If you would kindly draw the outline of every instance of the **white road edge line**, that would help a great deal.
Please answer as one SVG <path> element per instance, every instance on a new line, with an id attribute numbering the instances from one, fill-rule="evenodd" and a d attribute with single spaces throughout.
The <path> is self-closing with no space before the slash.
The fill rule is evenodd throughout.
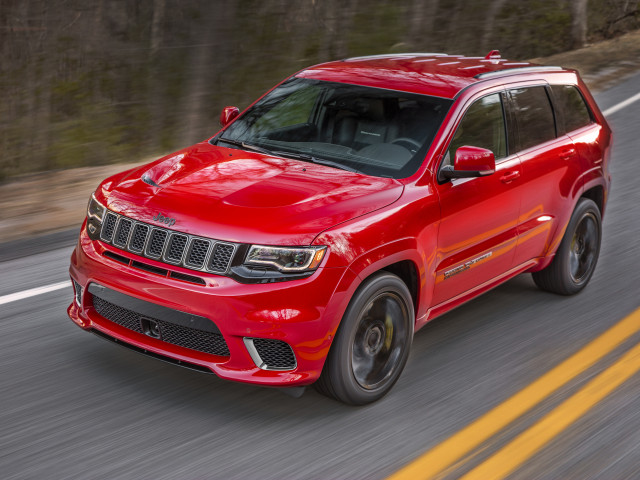
<path id="1" fill-rule="evenodd" d="M 2 296 L 0 296 L 0 305 L 9 303 L 42 294 L 61 289 L 67 287 L 71 287 L 71 284 L 69 280 L 66 281 L 48 285 L 46 286 L 34 288 L 11 294 Z"/>
<path id="2" fill-rule="evenodd" d="M 640 93 L 638 93 L 633 96 L 607 109 L 602 112 L 604 116 L 608 116 L 618 111 L 639 100 L 640 100 Z"/>

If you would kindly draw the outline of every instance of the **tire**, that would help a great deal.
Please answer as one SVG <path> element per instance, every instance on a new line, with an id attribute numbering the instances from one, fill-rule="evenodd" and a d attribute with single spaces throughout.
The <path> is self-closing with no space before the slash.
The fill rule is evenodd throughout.
<path id="1" fill-rule="evenodd" d="M 596 204 L 591 199 L 581 198 L 578 203 L 572 215 L 560 245 L 551 264 L 541 271 L 532 273 L 533 279 L 537 286 L 543 290 L 562 295 L 572 295 L 578 293 L 587 285 L 593 274 L 599 255 L 602 232 L 601 214 Z"/>
<path id="2" fill-rule="evenodd" d="M 378 400 L 390 390 L 398 379 L 407 361 L 414 330 L 414 309 L 411 295 L 405 283 L 396 275 L 386 272 L 380 272 L 367 279 L 358 289 L 351 300 L 339 327 L 323 369 L 320 379 L 316 383 L 316 388 L 322 393 L 350 405 L 364 405 Z"/>

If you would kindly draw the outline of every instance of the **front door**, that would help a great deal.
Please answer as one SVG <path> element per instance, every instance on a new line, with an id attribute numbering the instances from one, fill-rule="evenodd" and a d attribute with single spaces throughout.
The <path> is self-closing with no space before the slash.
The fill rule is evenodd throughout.
<path id="1" fill-rule="evenodd" d="M 520 159 L 515 155 L 509 155 L 502 93 L 495 93 L 481 98 L 472 103 L 459 124 L 444 158 L 444 162 L 452 162 L 457 148 L 464 145 L 486 148 L 494 153 L 496 160 L 496 172 L 486 177 L 455 179 L 436 185 L 441 208 L 441 222 L 438 235 L 437 265 L 435 279 L 433 305 L 448 301 L 486 283 L 510 270 L 513 266 L 515 247 L 517 243 L 517 226 L 520 207 Z"/>

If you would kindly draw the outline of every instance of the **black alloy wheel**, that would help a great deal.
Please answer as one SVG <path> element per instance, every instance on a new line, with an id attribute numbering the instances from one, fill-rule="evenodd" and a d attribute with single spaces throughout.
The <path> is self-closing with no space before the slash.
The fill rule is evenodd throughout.
<path id="1" fill-rule="evenodd" d="M 346 311 L 334 340 L 320 379 L 316 385 L 320 392 L 352 405 L 360 405 L 376 401 L 387 393 L 398 379 L 406 363 L 413 335 L 414 315 L 412 297 L 405 283 L 396 275 L 386 272 L 381 272 L 372 276 L 361 285 L 354 295 Z"/>
<path id="2" fill-rule="evenodd" d="M 595 265 L 595 261 L 600 240 L 599 225 L 597 220 L 592 212 L 587 212 L 580 220 L 573 235 L 569 251 L 569 260 L 570 274 L 573 281 L 577 284 L 584 282 L 585 278 L 591 274 Z"/>
<path id="3" fill-rule="evenodd" d="M 579 292 L 588 284 L 594 272 L 598 260 L 601 243 L 602 229 L 601 215 L 598 207 L 592 200 L 581 197 L 572 215 L 560 245 L 552 262 L 544 269 L 531 275 L 539 288 L 551 292 L 564 295 L 571 295 Z"/>

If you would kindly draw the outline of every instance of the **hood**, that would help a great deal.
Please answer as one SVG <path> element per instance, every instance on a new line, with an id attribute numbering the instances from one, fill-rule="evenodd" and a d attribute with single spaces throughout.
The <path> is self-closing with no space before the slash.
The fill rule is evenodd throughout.
<path id="1" fill-rule="evenodd" d="M 159 215 L 176 219 L 171 229 L 191 234 L 240 243 L 258 243 L 276 245 L 309 245 L 318 234 L 330 227 L 389 205 L 400 197 L 404 185 L 393 179 L 372 177 L 325 166 L 201 143 L 152 163 L 111 177 L 102 183 L 101 192 L 110 210 L 150 224 L 162 225 L 162 222 L 152 220 Z"/>

